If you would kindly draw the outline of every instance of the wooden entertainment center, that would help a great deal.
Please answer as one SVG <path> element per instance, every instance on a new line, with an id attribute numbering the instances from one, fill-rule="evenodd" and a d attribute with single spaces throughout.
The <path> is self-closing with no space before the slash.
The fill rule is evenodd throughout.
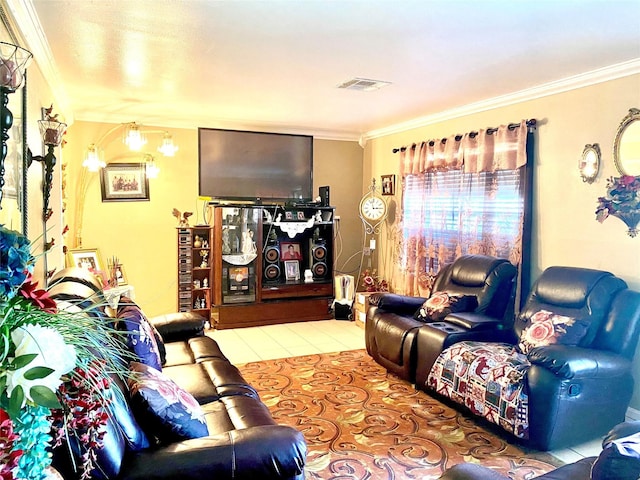
<path id="1" fill-rule="evenodd" d="M 331 305 L 334 297 L 333 280 L 334 207 L 306 204 L 293 206 L 213 205 L 212 224 L 178 228 L 178 311 L 196 311 L 211 319 L 211 324 L 217 329 L 223 329 L 332 318 Z"/>

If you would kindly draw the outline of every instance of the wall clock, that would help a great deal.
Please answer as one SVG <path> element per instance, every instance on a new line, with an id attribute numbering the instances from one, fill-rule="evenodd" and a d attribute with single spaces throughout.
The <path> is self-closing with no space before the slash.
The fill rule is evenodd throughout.
<path id="1" fill-rule="evenodd" d="M 362 197 L 359 207 L 359 214 L 363 222 L 367 234 L 378 234 L 380 231 L 380 225 L 386 218 L 388 211 L 387 203 L 378 192 L 375 182 L 375 179 L 372 179 L 372 183 L 369 189 L 369 192 Z"/>

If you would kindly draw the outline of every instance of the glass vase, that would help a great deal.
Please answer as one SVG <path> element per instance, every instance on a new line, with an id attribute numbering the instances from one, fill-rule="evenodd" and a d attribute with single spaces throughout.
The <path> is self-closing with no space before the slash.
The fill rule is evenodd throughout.
<path id="1" fill-rule="evenodd" d="M 627 234 L 631 237 L 635 237 L 638 235 L 639 231 L 637 227 L 640 222 L 640 213 L 635 213 L 617 212 L 612 215 L 623 221 L 628 228 Z"/>

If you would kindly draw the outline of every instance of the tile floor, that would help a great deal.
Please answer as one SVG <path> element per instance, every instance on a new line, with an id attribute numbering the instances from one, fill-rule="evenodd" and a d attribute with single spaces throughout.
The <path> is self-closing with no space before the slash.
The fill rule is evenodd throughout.
<path id="1" fill-rule="evenodd" d="M 207 334 L 216 340 L 227 357 L 234 364 L 304 355 L 311 353 L 327 353 L 365 348 L 364 330 L 354 322 L 341 320 L 326 320 L 322 321 L 293 323 L 237 329 L 219 330 L 208 330 Z M 571 463 L 585 456 L 597 455 L 601 449 L 601 440 L 597 439 L 590 442 L 565 449 L 550 452 L 565 463 Z"/>

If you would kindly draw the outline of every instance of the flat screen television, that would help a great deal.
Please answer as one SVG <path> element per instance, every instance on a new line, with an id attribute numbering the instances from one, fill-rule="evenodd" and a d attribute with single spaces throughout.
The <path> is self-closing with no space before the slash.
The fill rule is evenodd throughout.
<path id="1" fill-rule="evenodd" d="M 248 201 L 265 204 L 283 203 L 293 201 L 306 202 L 312 200 L 313 141 L 313 137 L 306 135 L 271 133 L 207 128 L 198 128 L 199 161 L 199 195 L 210 197 L 215 200 Z"/>

